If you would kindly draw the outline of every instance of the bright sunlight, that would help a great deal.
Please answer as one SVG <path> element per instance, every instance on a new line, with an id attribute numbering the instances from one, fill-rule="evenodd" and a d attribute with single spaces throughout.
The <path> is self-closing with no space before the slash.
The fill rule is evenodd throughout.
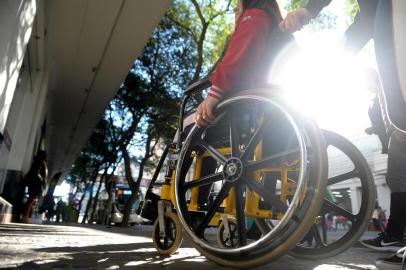
<path id="1" fill-rule="evenodd" d="M 270 83 L 282 84 L 285 88 L 286 98 L 289 103 L 297 109 L 311 115 L 317 122 L 321 128 L 332 130 L 344 135 L 352 135 L 360 132 L 370 125 L 367 112 L 371 99 L 373 95 L 366 81 L 367 67 L 365 58 L 352 56 L 339 48 L 339 41 L 333 38 L 317 39 L 309 38 L 299 44 L 300 48 L 287 48 L 279 57 L 270 76 Z"/>
<path id="2" fill-rule="evenodd" d="M 294 35 L 299 46 L 292 48 L 287 48 L 280 55 L 273 68 L 269 78 L 269 82 L 284 85 L 288 103 L 307 114 L 311 115 L 317 122 L 321 128 L 332 130 L 346 136 L 363 133 L 364 129 L 370 126 L 370 121 L 368 117 L 368 108 L 373 96 L 372 89 L 378 87 L 370 77 L 372 72 L 370 67 L 375 65 L 374 56 L 367 51 L 356 56 L 349 54 L 340 47 L 345 30 L 348 26 L 348 19 L 344 12 L 344 4 L 338 1 L 329 8 L 330 13 L 337 15 L 336 28 L 327 30 L 313 30 L 310 26 Z"/>

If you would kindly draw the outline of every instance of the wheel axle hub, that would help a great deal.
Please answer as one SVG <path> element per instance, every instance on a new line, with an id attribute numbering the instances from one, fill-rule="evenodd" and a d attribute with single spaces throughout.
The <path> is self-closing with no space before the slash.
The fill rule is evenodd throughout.
<path id="1" fill-rule="evenodd" d="M 225 165 L 224 163 L 224 168 L 223 173 L 225 180 L 229 182 L 233 182 L 237 180 L 241 177 L 243 170 L 243 166 L 241 160 L 237 158 L 233 157 L 226 161 Z"/>

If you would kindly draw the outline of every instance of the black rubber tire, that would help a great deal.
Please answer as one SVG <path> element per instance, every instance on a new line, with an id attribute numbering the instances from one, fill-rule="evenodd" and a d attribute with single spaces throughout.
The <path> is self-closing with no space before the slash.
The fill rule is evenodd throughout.
<path id="1" fill-rule="evenodd" d="M 352 162 L 354 166 L 355 176 L 360 179 L 362 187 L 362 199 L 360 208 L 358 214 L 354 217 L 354 221 L 350 229 L 340 238 L 334 242 L 311 247 L 306 247 L 299 245 L 290 252 L 290 255 L 301 258 L 308 259 L 322 259 L 334 256 L 344 251 L 357 242 L 364 232 L 368 225 L 375 205 L 376 197 L 376 191 L 373 176 L 367 163 L 361 152 L 349 141 L 342 136 L 331 131 L 323 130 L 323 132 L 327 146 L 332 146 L 344 153 Z M 329 213 L 326 207 L 327 202 L 326 198 L 320 211 L 319 216 L 325 215 Z M 312 235 L 318 234 L 313 230 L 318 227 L 313 227 Z M 327 187 L 329 186 L 327 178 Z"/>

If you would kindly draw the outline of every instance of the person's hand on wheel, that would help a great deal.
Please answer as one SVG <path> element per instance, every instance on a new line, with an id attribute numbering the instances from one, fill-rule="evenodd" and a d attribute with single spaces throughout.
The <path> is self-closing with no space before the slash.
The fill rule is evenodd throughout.
<path id="1" fill-rule="evenodd" d="M 287 15 L 283 21 L 279 24 L 279 28 L 283 31 L 286 32 L 293 33 L 301 29 L 304 25 L 308 24 L 310 20 L 313 16 L 311 14 L 307 9 L 303 8 L 298 9 L 287 14 Z"/>
<path id="2" fill-rule="evenodd" d="M 199 105 L 195 114 L 195 122 L 198 127 L 202 127 L 207 126 L 210 122 L 214 120 L 214 108 L 220 100 L 214 97 L 210 96 L 209 96 Z"/>

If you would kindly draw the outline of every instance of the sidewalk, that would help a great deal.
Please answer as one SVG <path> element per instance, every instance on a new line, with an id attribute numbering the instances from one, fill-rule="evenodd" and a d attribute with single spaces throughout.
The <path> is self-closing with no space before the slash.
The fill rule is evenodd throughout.
<path id="1" fill-rule="evenodd" d="M 120 228 L 116 227 L 108 228 L 96 225 L 48 225 L 14 224 L 0 224 L 0 268 L 5 269 L 119 269 L 123 268 L 130 269 L 197 269 L 209 269 L 214 270 L 227 268 L 221 267 L 208 261 L 203 257 L 185 240 L 178 253 L 168 258 L 160 257 L 152 245 L 151 234 L 151 226 L 136 226 L 129 228 Z M 287 255 L 274 262 L 255 269 L 260 270 L 271 269 L 320 270 L 342 270 L 349 269 L 353 270 L 376 269 L 374 262 L 376 258 L 388 255 L 387 253 L 377 252 L 357 245 L 337 256 L 325 260 L 313 261 L 297 259 Z M 376 232 L 368 232 L 365 237 L 375 236 Z"/>

